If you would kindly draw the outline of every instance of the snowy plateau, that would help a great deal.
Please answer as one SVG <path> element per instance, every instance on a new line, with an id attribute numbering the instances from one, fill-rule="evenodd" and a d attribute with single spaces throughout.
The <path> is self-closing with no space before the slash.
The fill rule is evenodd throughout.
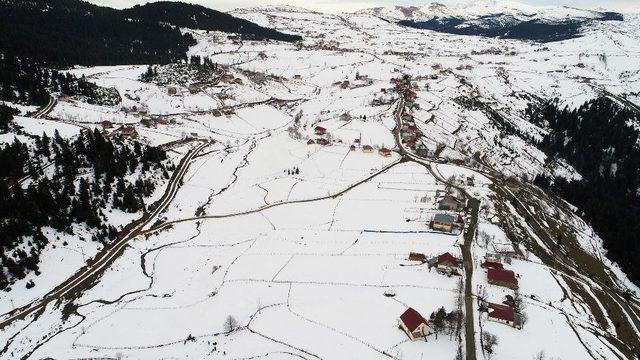
<path id="1" fill-rule="evenodd" d="M 594 12 L 565 8 L 540 8 L 492 1 L 456 11 L 432 4 L 421 8 L 378 8 L 350 13 L 328 14 L 285 6 L 245 8 L 229 12 L 263 26 L 304 37 L 301 43 L 241 40 L 220 32 L 183 29 L 198 41 L 188 52 L 215 62 L 217 68 L 205 80 L 187 71 L 187 64 L 159 65 L 153 81 L 141 81 L 148 66 L 76 67 L 67 71 L 102 87 L 116 89 L 123 101 L 114 106 L 91 105 L 78 99 L 52 98 L 51 104 L 27 117 L 28 107 L 14 121 L 28 133 L 74 137 L 84 128 L 100 127 L 104 121 L 133 127 L 140 141 L 165 148 L 177 170 L 149 198 L 158 204 L 130 229 L 132 234 L 104 247 L 69 236 L 65 245 L 44 249 L 39 275 L 31 274 L 0 294 L 0 359 L 470 359 L 635 359 L 640 352 L 640 298 L 623 298 L 624 291 L 640 292 L 603 250 L 602 240 L 569 204 L 531 184 L 538 173 L 578 180 L 581 176 L 569 163 L 549 160 L 533 143 L 548 131 L 528 121 L 523 113 L 531 100 L 559 98 L 563 106 L 576 107 L 604 93 L 640 105 L 640 14 L 623 12 L 624 20 L 588 22 L 579 37 L 548 43 L 502 38 L 459 35 L 401 26 L 399 20 L 422 20 L 437 16 L 465 17 L 477 23 L 485 14 L 509 14 L 510 22 L 540 15 L 545 22 L 568 18 L 593 19 Z M 137 218 L 115 211 L 109 219 L 122 228 Z M 11 142 L 14 136 L 1 136 L 0 142 Z M 563 235 L 562 248 L 556 243 L 559 232 Z"/>

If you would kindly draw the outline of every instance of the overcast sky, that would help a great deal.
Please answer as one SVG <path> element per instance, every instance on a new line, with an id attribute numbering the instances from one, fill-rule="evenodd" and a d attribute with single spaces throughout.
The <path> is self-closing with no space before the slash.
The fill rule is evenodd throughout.
<path id="1" fill-rule="evenodd" d="M 402 0 L 187 0 L 184 2 L 197 3 L 218 10 L 230 10 L 235 8 L 262 5 L 285 4 L 299 6 L 314 10 L 330 12 L 350 11 L 369 7 L 397 5 L 419 5 L 428 3 L 432 1 Z M 640 0 L 519 0 L 519 2 L 535 5 L 561 5 L 585 8 L 604 8 L 613 10 L 640 9 Z M 147 0 L 88 0 L 89 2 L 118 8 L 122 8 L 153 1 Z M 446 4 L 455 4 L 468 2 L 473 0 L 433 0 Z"/>

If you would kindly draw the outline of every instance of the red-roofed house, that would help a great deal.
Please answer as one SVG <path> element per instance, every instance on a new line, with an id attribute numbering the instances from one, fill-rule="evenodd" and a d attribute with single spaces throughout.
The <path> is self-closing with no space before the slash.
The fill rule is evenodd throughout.
<path id="1" fill-rule="evenodd" d="M 491 284 L 508 287 L 514 290 L 518 288 L 518 281 L 516 277 L 514 272 L 510 270 L 501 269 L 489 268 L 487 274 L 488 282 Z"/>
<path id="2" fill-rule="evenodd" d="M 488 305 L 489 309 L 488 314 L 488 319 L 494 321 L 503 323 L 509 325 L 513 326 L 515 319 L 515 313 L 514 309 L 508 306 L 499 304 L 489 303 Z"/>
<path id="3" fill-rule="evenodd" d="M 445 273 L 450 274 L 458 273 L 458 269 L 459 269 L 462 263 L 461 261 L 448 252 L 440 255 L 436 258 L 436 269 L 441 272 Z"/>
<path id="4" fill-rule="evenodd" d="M 428 324 L 427 325 L 427 320 L 422 317 L 422 315 L 412 308 L 408 308 L 400 317 L 398 320 L 399 329 L 400 327 L 408 336 L 412 340 L 416 340 L 420 338 L 425 337 L 434 332 Z"/>
<path id="5" fill-rule="evenodd" d="M 390 157 L 391 155 L 391 150 L 387 148 L 384 147 L 379 149 L 379 154 L 385 157 Z"/>
<path id="6" fill-rule="evenodd" d="M 316 135 L 317 135 L 321 136 L 326 134 L 326 128 L 320 126 L 316 126 L 314 130 Z"/>

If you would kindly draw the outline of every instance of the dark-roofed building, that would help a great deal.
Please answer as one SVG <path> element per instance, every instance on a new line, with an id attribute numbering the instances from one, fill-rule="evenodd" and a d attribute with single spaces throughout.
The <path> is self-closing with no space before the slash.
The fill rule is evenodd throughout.
<path id="1" fill-rule="evenodd" d="M 518 287 L 518 281 L 516 277 L 514 272 L 510 270 L 501 269 L 489 268 L 487 272 L 487 278 L 489 283 L 500 286 L 504 286 L 516 290 Z"/>
<path id="2" fill-rule="evenodd" d="M 441 210 L 456 211 L 460 208 L 461 204 L 460 200 L 455 197 L 456 196 L 448 195 L 444 195 L 443 198 L 438 201 L 438 209 Z"/>
<path id="3" fill-rule="evenodd" d="M 434 230 L 449 232 L 452 232 L 455 221 L 455 217 L 451 215 L 442 213 L 437 213 L 439 214 L 435 214 L 431 222 L 431 228 Z"/>
<path id="4" fill-rule="evenodd" d="M 321 126 L 316 126 L 314 130 L 316 135 L 317 135 L 321 136 L 326 134 L 326 128 L 325 128 Z"/>
<path id="5" fill-rule="evenodd" d="M 416 340 L 420 338 L 425 337 L 434 332 L 433 331 L 421 314 L 412 308 L 408 308 L 400 317 L 398 320 L 399 329 L 400 327 L 408 336 L 412 340 Z"/>

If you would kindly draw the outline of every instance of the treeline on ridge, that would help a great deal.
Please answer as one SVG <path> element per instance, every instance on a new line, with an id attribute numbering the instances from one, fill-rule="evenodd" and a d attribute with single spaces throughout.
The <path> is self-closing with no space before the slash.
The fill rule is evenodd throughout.
<path id="1" fill-rule="evenodd" d="M 526 110 L 531 121 L 550 130 L 549 134 L 544 138 L 540 146 L 548 155 L 561 157 L 568 161 L 583 177 L 580 181 L 568 181 L 562 178 L 553 179 L 543 176 L 538 176 L 535 181 L 536 185 L 555 191 L 563 198 L 579 208 L 585 218 L 602 238 L 609 258 L 621 265 L 631 280 L 640 285 L 640 151 L 639 146 L 640 132 L 637 127 L 640 120 L 640 113 L 606 97 L 600 97 L 584 104 L 577 109 L 561 108 L 557 99 L 546 103 L 541 106 L 531 106 Z"/>

